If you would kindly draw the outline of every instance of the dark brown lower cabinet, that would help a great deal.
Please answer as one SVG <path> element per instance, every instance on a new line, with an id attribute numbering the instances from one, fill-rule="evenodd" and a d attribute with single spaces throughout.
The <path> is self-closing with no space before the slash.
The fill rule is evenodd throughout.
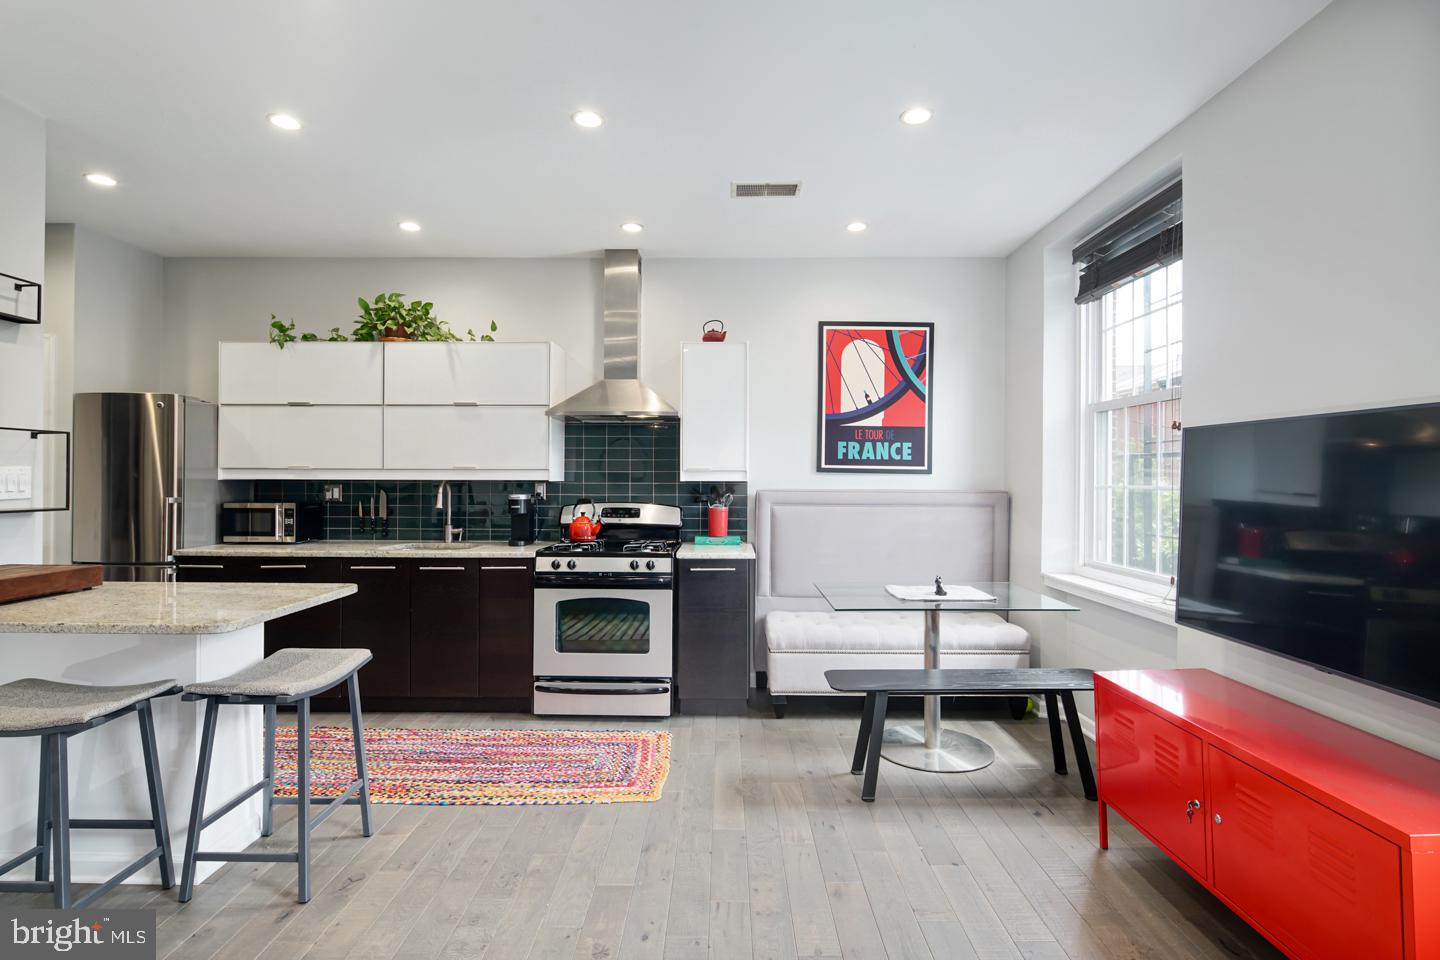
<path id="1" fill-rule="evenodd" d="M 676 637 L 676 683 L 681 713 L 743 713 L 748 701 L 752 673 L 750 668 L 754 561 L 746 559 L 718 559 L 714 560 L 683 560 L 678 563 Z"/>
<path id="2" fill-rule="evenodd" d="M 530 702 L 533 695 L 533 621 L 534 615 L 532 561 L 481 560 L 479 575 L 480 697 Z"/>
<path id="3" fill-rule="evenodd" d="M 411 560 L 410 575 L 410 596 L 411 696 L 435 698 L 479 698 L 481 673 L 479 560 Z"/>
<path id="4" fill-rule="evenodd" d="M 370 649 L 373 658 L 360 672 L 361 698 L 382 697 L 409 697 L 411 689 L 410 567 L 408 563 L 401 561 L 359 559 L 343 561 L 342 581 L 356 584 L 357 592 L 342 601 L 342 647 Z"/>
<path id="5" fill-rule="evenodd" d="M 266 624 L 266 653 L 293 646 L 367 648 L 374 657 L 359 674 L 362 696 L 382 701 L 383 709 L 435 709 L 433 703 L 444 700 L 443 709 L 528 710 L 533 688 L 533 587 L 531 559 L 295 558 L 186 557 L 179 563 L 178 580 L 192 582 L 354 582 L 356 594 Z"/>

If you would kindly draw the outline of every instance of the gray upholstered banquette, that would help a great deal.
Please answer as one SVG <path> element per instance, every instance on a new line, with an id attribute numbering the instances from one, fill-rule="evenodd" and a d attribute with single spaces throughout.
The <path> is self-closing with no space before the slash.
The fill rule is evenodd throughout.
<path id="1" fill-rule="evenodd" d="M 754 537 L 757 553 L 754 663 L 760 668 L 766 663 L 765 615 L 775 610 L 824 611 L 831 609 L 813 587 L 816 582 L 927 583 L 939 574 L 950 582 L 1007 580 L 1009 572 L 1009 495 L 1005 492 L 851 490 L 760 490 L 754 497 Z"/>

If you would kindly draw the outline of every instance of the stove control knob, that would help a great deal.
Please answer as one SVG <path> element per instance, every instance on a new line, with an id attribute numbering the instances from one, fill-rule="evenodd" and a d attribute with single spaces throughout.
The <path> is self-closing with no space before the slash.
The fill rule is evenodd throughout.
<path id="1" fill-rule="evenodd" d="M 640 562 L 637 560 L 631 560 L 629 565 L 632 570 L 638 570 L 640 567 Z"/>
<path id="2" fill-rule="evenodd" d="M 575 569 L 577 565 L 576 561 L 572 559 L 568 561 L 566 565 L 568 569 L 573 570 Z"/>
<path id="3" fill-rule="evenodd" d="M 646 562 L 646 570 L 654 570 L 656 565 L 654 560 L 650 560 Z"/>

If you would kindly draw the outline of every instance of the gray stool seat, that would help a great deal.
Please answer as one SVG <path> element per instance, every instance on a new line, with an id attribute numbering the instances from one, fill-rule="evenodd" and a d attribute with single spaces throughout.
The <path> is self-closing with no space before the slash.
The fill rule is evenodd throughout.
<path id="1" fill-rule="evenodd" d="M 34 678 L 25 678 L 0 685 L 0 732 L 15 733 L 83 725 L 142 701 L 173 691 L 177 686 L 173 678 L 142 684 L 114 686 L 100 686 L 73 684 Z"/>
<path id="2" fill-rule="evenodd" d="M 255 665 L 220 679 L 188 685 L 185 689 L 187 695 L 207 696 L 297 697 L 325 690 L 339 683 L 370 660 L 372 654 L 367 649 L 309 648 L 286 648 L 277 651 Z"/>

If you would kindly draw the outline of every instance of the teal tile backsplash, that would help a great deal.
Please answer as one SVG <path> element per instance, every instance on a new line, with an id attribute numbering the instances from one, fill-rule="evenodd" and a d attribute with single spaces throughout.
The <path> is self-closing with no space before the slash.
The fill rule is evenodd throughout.
<path id="1" fill-rule="evenodd" d="M 658 424 L 567 424 L 565 448 L 565 480 L 547 482 L 547 499 L 541 510 L 543 540 L 557 537 L 559 508 L 584 496 L 595 500 L 656 502 L 681 507 L 685 540 L 705 532 L 705 505 L 698 500 L 711 485 L 679 482 L 679 425 L 671 422 Z M 306 481 L 255 481 L 255 499 L 321 501 L 325 483 L 342 485 L 344 500 L 327 503 L 326 539 L 442 540 L 443 513 L 434 508 L 439 481 Z M 467 539 L 505 539 L 509 537 L 508 493 L 534 491 L 534 481 L 454 481 L 454 523 L 465 527 Z M 730 511 L 730 533 L 747 536 L 746 484 L 722 483 L 721 488 L 735 493 Z M 388 493 L 390 521 L 384 538 L 373 522 L 357 517 L 357 507 L 363 504 L 367 510 L 382 488 Z"/>

